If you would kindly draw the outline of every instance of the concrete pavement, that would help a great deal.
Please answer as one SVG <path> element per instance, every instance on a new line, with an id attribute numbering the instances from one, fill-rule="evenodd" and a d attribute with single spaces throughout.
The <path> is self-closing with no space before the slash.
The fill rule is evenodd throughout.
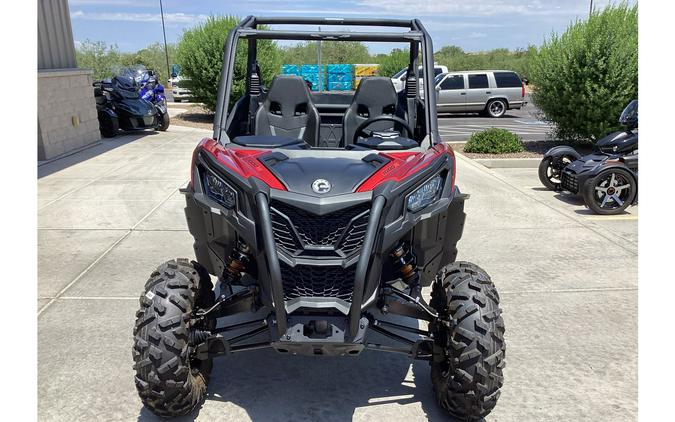
<path id="1" fill-rule="evenodd" d="M 467 221 L 458 259 L 475 261 L 491 274 L 501 294 L 507 331 L 505 383 L 499 403 L 487 421 L 614 421 L 635 420 L 637 411 L 637 220 L 596 220 L 555 198 L 553 193 L 537 191 L 536 175 L 523 175 L 516 169 L 493 171 L 460 157 L 458 161 L 458 185 L 472 196 L 466 205 Z M 185 226 L 182 197 L 176 191 L 188 181 L 191 152 L 198 140 L 211 132 L 172 126 L 167 133 L 146 133 L 121 136 L 90 149 L 39 168 L 38 227 L 39 280 L 38 289 L 38 410 L 40 420 L 55 421 L 128 420 L 158 420 L 142 407 L 134 389 L 131 352 L 134 315 L 145 280 L 156 265 L 172 257 L 193 257 L 192 240 Z M 199 412 L 184 420 L 340 421 L 353 420 L 447 420 L 432 398 L 428 364 L 400 356 L 366 351 L 356 358 L 292 357 L 263 350 L 217 359 L 207 401 Z"/>

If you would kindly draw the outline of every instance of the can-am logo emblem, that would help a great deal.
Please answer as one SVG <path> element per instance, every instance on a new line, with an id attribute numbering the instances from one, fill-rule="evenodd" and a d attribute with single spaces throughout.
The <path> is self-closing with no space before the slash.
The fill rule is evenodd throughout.
<path id="1" fill-rule="evenodd" d="M 330 191 L 332 187 L 331 183 L 324 179 L 316 179 L 312 184 L 312 190 L 317 193 L 321 194 L 326 193 Z"/>

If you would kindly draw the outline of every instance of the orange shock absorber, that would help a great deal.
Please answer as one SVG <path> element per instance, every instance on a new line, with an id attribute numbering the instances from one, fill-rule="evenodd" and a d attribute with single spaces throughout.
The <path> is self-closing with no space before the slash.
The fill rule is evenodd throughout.
<path id="1" fill-rule="evenodd" d="M 404 282 L 408 285 L 412 287 L 416 286 L 419 280 L 419 275 L 417 271 L 416 260 L 415 256 L 411 252 L 408 243 L 402 242 L 389 254 L 393 261 L 394 268 L 399 274 Z"/>
<path id="2" fill-rule="evenodd" d="M 242 275 L 242 272 L 246 272 L 248 264 L 251 262 L 250 247 L 241 241 L 237 241 L 237 243 L 229 256 L 224 269 L 223 278 L 227 284 L 231 283 L 240 279 Z"/>

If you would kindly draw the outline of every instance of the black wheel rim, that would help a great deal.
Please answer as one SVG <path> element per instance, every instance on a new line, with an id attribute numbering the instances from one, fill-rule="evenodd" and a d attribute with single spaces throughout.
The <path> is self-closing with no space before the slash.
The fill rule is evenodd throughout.
<path id="1" fill-rule="evenodd" d="M 632 184 L 630 179 L 624 174 L 620 172 L 610 172 L 598 179 L 593 189 L 593 199 L 600 208 L 606 210 L 614 210 L 623 207 L 632 194 Z"/>
<path id="2" fill-rule="evenodd" d="M 574 160 L 571 156 L 562 156 L 560 157 L 554 157 L 549 160 L 549 164 L 547 168 L 546 175 L 549 181 L 553 184 L 561 184 L 561 178 L 562 170 L 569 164 Z"/>

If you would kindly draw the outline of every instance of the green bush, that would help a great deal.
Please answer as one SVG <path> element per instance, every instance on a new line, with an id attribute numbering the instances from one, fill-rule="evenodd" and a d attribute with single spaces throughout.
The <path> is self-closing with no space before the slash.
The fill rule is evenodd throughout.
<path id="1" fill-rule="evenodd" d="M 391 77 L 402 69 L 408 67 L 410 60 L 410 54 L 409 50 L 393 49 L 391 53 L 379 59 L 379 64 L 378 75 L 380 76 Z"/>
<path id="2" fill-rule="evenodd" d="M 638 90 L 638 37 L 637 4 L 630 7 L 625 4 L 609 6 L 600 12 L 595 11 L 587 21 L 579 21 L 572 23 L 563 35 L 553 35 L 544 44 L 530 66 L 530 76 L 534 85 L 533 102 L 544 112 L 546 119 L 556 124 L 556 138 L 567 142 L 594 141 L 610 132 L 618 129 L 618 118 L 622 110 L 630 100 L 637 98 Z"/>
<path id="3" fill-rule="evenodd" d="M 521 138 L 505 129 L 495 128 L 490 128 L 482 131 L 473 133 L 470 137 L 464 148 L 464 152 L 471 153 L 484 153 L 497 154 L 521 152 L 524 148 Z"/>
<path id="4" fill-rule="evenodd" d="M 182 72 L 186 78 L 191 79 L 191 90 L 194 98 L 198 101 L 203 102 L 208 109 L 214 111 L 216 103 L 222 65 L 224 43 L 229 33 L 238 23 L 240 19 L 233 16 L 219 17 L 211 16 L 203 23 L 185 31 L 178 45 L 177 52 L 177 61 L 182 67 Z M 268 85 L 274 76 L 279 73 L 281 65 L 281 58 L 279 48 L 272 40 L 257 40 L 257 57 L 264 83 Z M 247 46 L 246 41 L 240 40 L 237 47 L 235 59 L 235 66 L 230 96 L 230 102 L 234 102 L 245 93 Z"/>

